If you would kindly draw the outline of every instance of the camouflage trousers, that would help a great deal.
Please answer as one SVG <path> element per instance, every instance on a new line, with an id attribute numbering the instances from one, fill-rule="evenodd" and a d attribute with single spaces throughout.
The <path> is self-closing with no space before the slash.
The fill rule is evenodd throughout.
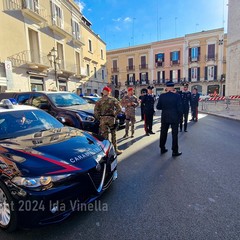
<path id="1" fill-rule="evenodd" d="M 100 133 L 105 139 L 109 140 L 109 130 L 111 134 L 111 141 L 115 149 L 117 149 L 116 139 L 116 135 L 115 122 L 115 117 L 107 116 L 101 116 L 100 121 L 100 126 L 99 124 L 100 129 Z"/>
<path id="2" fill-rule="evenodd" d="M 134 131 L 134 125 L 136 122 L 135 114 L 133 115 L 126 115 L 126 120 L 125 121 L 126 123 L 125 130 L 128 135 L 129 128 L 129 124 L 130 125 L 129 123 L 131 122 L 131 132 L 133 135 Z"/>

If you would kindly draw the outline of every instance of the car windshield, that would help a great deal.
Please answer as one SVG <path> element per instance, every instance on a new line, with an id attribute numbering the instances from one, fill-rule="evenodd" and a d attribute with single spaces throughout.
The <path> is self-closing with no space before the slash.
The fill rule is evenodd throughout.
<path id="1" fill-rule="evenodd" d="M 48 95 L 49 97 L 52 101 L 57 107 L 66 107 L 76 105 L 83 105 L 87 104 L 87 102 L 79 96 L 73 93 L 52 93 Z"/>
<path id="2" fill-rule="evenodd" d="M 63 127 L 63 124 L 61 123 L 56 119 L 47 113 L 41 110 L 19 110 L 3 112 L 0 112 L 0 139 L 14 138 L 28 134 L 31 134 L 36 132 L 48 130 L 54 128 L 59 128 Z"/>

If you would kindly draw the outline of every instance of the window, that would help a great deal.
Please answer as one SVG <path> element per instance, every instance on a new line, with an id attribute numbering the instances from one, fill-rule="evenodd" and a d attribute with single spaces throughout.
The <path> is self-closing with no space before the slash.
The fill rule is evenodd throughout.
<path id="1" fill-rule="evenodd" d="M 164 53 L 159 53 L 155 55 L 155 65 L 156 67 L 160 67 L 163 66 L 164 60 Z"/>
<path id="2" fill-rule="evenodd" d="M 146 69 L 147 67 L 146 60 L 146 56 L 141 56 L 141 62 L 140 69 Z"/>
<path id="3" fill-rule="evenodd" d="M 128 69 L 130 70 L 134 70 L 133 59 L 134 58 L 128 58 Z"/>
<path id="4" fill-rule="evenodd" d="M 90 76 L 90 68 L 89 64 L 86 65 L 87 69 L 87 76 Z"/>
<path id="5" fill-rule="evenodd" d="M 60 68 L 64 68 L 64 58 L 63 49 L 63 45 L 59 43 L 57 43 L 57 51 L 58 57 L 61 61 L 60 66 Z"/>
<path id="6" fill-rule="evenodd" d="M 40 108 L 44 105 L 50 105 L 48 100 L 47 97 L 41 94 L 34 94 L 32 100 L 32 105 L 38 108 Z"/>
<path id="7" fill-rule="evenodd" d="M 198 71 L 198 68 L 194 67 L 195 68 L 191 68 L 191 81 L 197 81 L 197 77 L 198 73 L 197 75 Z"/>
<path id="8" fill-rule="evenodd" d="M 217 80 L 217 66 L 208 66 L 206 67 L 205 68 L 205 80 L 211 81 L 213 80 Z"/>
<path id="9" fill-rule="evenodd" d="M 44 90 L 43 83 L 43 78 L 37 77 L 31 77 L 33 76 L 30 77 L 31 89 L 33 91 L 42 91 Z"/>
<path id="10" fill-rule="evenodd" d="M 102 80 L 104 80 L 104 70 L 102 68 Z"/>
<path id="11" fill-rule="evenodd" d="M 171 52 L 170 55 L 171 64 L 179 64 L 180 60 L 180 51 L 173 51 L 175 52 Z"/>
<path id="12" fill-rule="evenodd" d="M 39 47 L 39 43 L 38 32 L 35 31 L 29 28 L 28 31 L 29 38 L 30 54 L 31 58 L 31 62 L 38 63 L 40 63 L 40 58 Z"/>
<path id="13" fill-rule="evenodd" d="M 57 27 L 63 28 L 63 16 L 62 9 L 58 6 L 52 2 L 51 1 L 52 15 L 52 20 L 53 24 L 59 26 Z"/>
<path id="14" fill-rule="evenodd" d="M 92 52 L 92 42 L 89 38 L 88 43 L 88 48 L 89 52 Z"/>
<path id="15" fill-rule="evenodd" d="M 148 73 L 146 72 L 142 73 L 140 73 L 140 84 L 144 85 L 147 84 L 148 84 Z"/>
<path id="16" fill-rule="evenodd" d="M 165 83 L 165 71 L 158 71 L 157 74 L 157 82 L 160 83 Z"/>
<path id="17" fill-rule="evenodd" d="M 191 62 L 194 62 L 199 61 L 200 49 L 200 47 L 192 47 L 194 48 L 190 48 L 189 57 Z"/>
<path id="18" fill-rule="evenodd" d="M 207 55 L 208 60 L 212 60 L 215 59 L 215 44 L 209 44 L 208 47 L 208 57 Z"/>
<path id="19" fill-rule="evenodd" d="M 127 77 L 128 81 L 128 85 L 134 85 L 135 81 L 135 74 L 131 73 L 132 74 L 128 74 Z"/>
<path id="20" fill-rule="evenodd" d="M 79 76 L 80 72 L 80 53 L 76 52 L 76 56 L 75 54 L 76 58 L 76 72 Z"/>
<path id="21" fill-rule="evenodd" d="M 101 59 L 104 59 L 104 56 L 102 48 L 101 51 Z"/>
<path id="22" fill-rule="evenodd" d="M 75 39 L 80 40 L 80 30 L 79 25 L 76 21 L 72 20 L 72 32 L 73 36 Z"/>
<path id="23" fill-rule="evenodd" d="M 97 70 L 95 66 L 94 69 L 94 78 L 97 78 Z"/>
<path id="24" fill-rule="evenodd" d="M 181 82 L 180 81 L 181 72 L 180 69 L 178 70 L 170 70 L 170 81 L 173 81 L 175 83 Z"/>

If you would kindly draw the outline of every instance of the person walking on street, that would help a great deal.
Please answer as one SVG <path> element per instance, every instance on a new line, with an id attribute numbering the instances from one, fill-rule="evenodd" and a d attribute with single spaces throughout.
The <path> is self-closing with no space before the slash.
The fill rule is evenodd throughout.
<path id="1" fill-rule="evenodd" d="M 111 140 L 116 152 L 118 155 L 122 153 L 122 151 L 117 148 L 116 135 L 116 119 L 117 115 L 121 112 L 121 106 L 117 99 L 113 97 L 110 96 L 111 89 L 107 86 L 103 88 L 103 94 L 102 98 L 98 101 L 96 103 L 94 109 L 94 114 L 96 118 L 100 121 L 100 134 L 106 139 L 110 138 L 109 137 L 109 131 L 110 129 L 112 139 Z"/>
<path id="2" fill-rule="evenodd" d="M 184 123 L 184 132 L 187 132 L 187 126 L 188 120 L 189 110 L 191 103 L 191 93 L 192 92 L 188 91 L 188 85 L 186 82 L 183 86 L 183 90 L 178 92 L 181 98 L 182 102 L 183 111 L 181 116 L 180 119 L 179 128 L 180 126 L 180 132 L 182 131 L 183 121 Z"/>
<path id="3" fill-rule="evenodd" d="M 125 95 L 121 101 L 121 105 L 124 107 L 125 107 L 126 122 L 125 131 L 125 135 L 123 136 L 124 138 L 128 137 L 129 128 L 129 124 L 131 121 L 131 136 L 133 139 L 134 135 L 134 125 L 136 121 L 135 112 L 135 108 L 139 105 L 137 97 L 134 95 L 133 94 L 133 89 L 132 87 L 128 88 L 128 92 L 126 96 Z"/>
<path id="4" fill-rule="evenodd" d="M 178 131 L 179 117 L 182 113 L 182 104 L 181 99 L 179 94 L 175 93 L 174 92 L 174 83 L 172 82 L 167 82 L 166 85 L 167 86 L 166 93 L 161 94 L 158 101 L 156 108 L 159 110 L 162 110 L 161 115 L 161 121 L 160 142 L 159 140 L 160 153 L 163 154 L 167 152 L 168 150 L 165 145 L 166 145 L 167 137 L 169 126 L 171 126 L 172 132 L 172 156 L 180 156 L 183 152 L 179 152 L 178 141 Z"/>
<path id="5" fill-rule="evenodd" d="M 198 112 L 199 98 L 199 94 L 197 88 L 193 88 L 193 90 L 191 96 L 191 105 L 192 119 L 189 121 L 193 121 L 197 122 L 198 120 Z"/>
<path id="6" fill-rule="evenodd" d="M 144 115 L 144 127 L 146 135 L 147 136 L 149 136 L 151 134 L 156 134 L 152 131 L 153 121 L 153 116 L 155 112 L 154 107 L 154 98 L 152 93 L 152 89 L 155 87 L 150 86 L 149 85 L 147 89 L 148 93 L 142 98 L 143 109 Z"/>

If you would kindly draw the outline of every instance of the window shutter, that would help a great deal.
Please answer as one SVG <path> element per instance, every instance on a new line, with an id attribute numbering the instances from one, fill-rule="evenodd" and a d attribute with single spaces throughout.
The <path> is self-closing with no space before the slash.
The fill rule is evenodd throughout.
<path id="1" fill-rule="evenodd" d="M 170 61 L 172 61 L 172 52 L 170 52 Z"/>
<path id="2" fill-rule="evenodd" d="M 202 49 L 199 47 L 198 48 L 198 62 L 200 60 L 201 52 L 200 50 Z"/>
<path id="3" fill-rule="evenodd" d="M 189 60 L 191 60 L 191 49 L 193 48 L 189 48 Z"/>
<path id="4" fill-rule="evenodd" d="M 190 83 L 191 81 L 191 68 L 189 68 L 188 71 L 188 79 Z"/>
<path id="5" fill-rule="evenodd" d="M 178 62 L 180 62 L 180 51 L 178 51 Z"/>
<path id="6" fill-rule="evenodd" d="M 207 75 L 208 71 L 208 67 L 205 67 L 205 80 L 208 80 Z"/>
<path id="7" fill-rule="evenodd" d="M 165 82 L 165 71 L 163 71 L 162 74 L 163 82 Z"/>
<path id="8" fill-rule="evenodd" d="M 140 79 L 140 83 L 142 80 L 142 73 L 140 73 L 139 75 Z"/>
<path id="9" fill-rule="evenodd" d="M 217 80 L 217 66 L 214 66 L 214 80 Z"/>
<path id="10" fill-rule="evenodd" d="M 129 74 L 127 74 L 127 80 L 129 83 Z"/>
<path id="11" fill-rule="evenodd" d="M 170 81 L 172 81 L 172 76 L 173 74 L 172 70 L 170 70 Z"/>
<path id="12" fill-rule="evenodd" d="M 179 68 L 178 73 L 178 82 L 180 82 L 181 76 L 181 70 Z"/>
<path id="13" fill-rule="evenodd" d="M 146 79 L 148 82 L 148 72 L 146 72 Z"/>
<path id="14" fill-rule="evenodd" d="M 200 67 L 198 67 L 197 70 L 197 81 L 200 81 Z"/>

